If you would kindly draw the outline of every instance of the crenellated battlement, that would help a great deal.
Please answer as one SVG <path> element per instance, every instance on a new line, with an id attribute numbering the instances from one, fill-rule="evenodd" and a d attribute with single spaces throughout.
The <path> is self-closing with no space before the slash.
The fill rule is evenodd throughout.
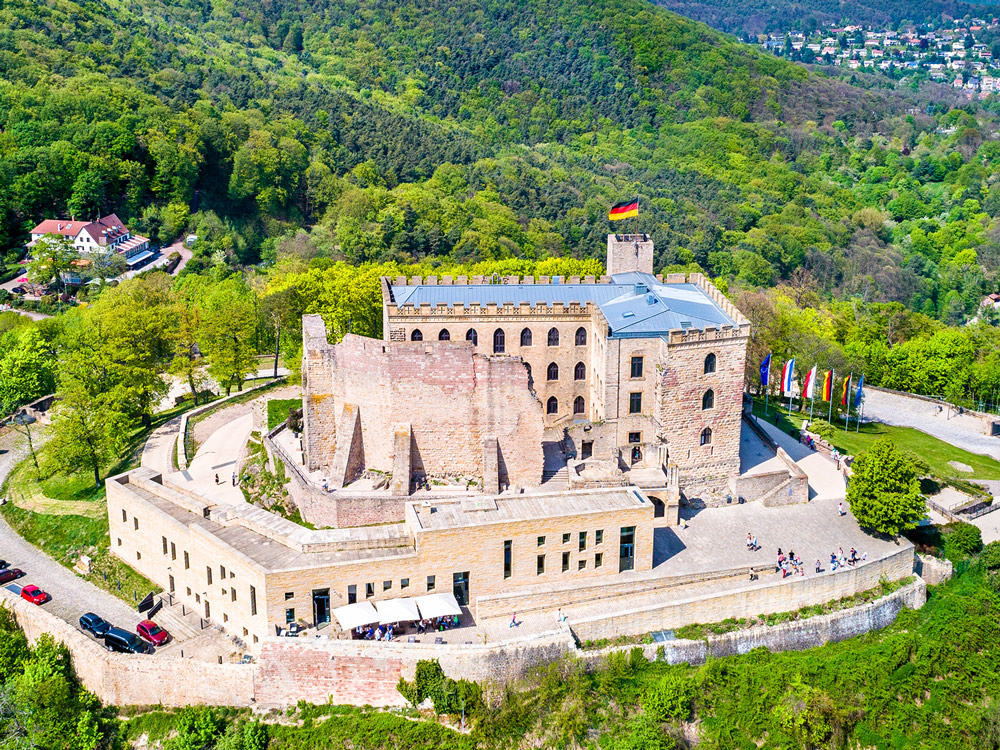
<path id="1" fill-rule="evenodd" d="M 591 275 L 582 277 L 578 276 L 537 276 L 483 276 L 477 275 L 472 277 L 464 276 L 442 276 L 385 277 L 391 286 L 467 286 L 490 285 L 500 286 L 507 285 L 551 285 L 564 284 L 577 285 L 582 284 L 591 285 L 596 283 L 607 284 L 614 283 L 610 276 L 604 275 L 598 277 Z"/>

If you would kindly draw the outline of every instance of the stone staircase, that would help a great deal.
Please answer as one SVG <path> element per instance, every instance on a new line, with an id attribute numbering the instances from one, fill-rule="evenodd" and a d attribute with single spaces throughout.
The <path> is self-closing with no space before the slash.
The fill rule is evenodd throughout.
<path id="1" fill-rule="evenodd" d="M 568 467 L 564 465 L 560 468 L 556 469 L 547 469 L 543 470 L 542 479 L 542 485 L 545 490 L 557 491 L 567 489 L 569 484 L 569 478 Z"/>
<path id="2" fill-rule="evenodd" d="M 177 640 L 185 640 L 197 636 L 202 630 L 200 626 L 200 619 L 197 612 L 188 607 L 186 609 L 186 614 L 182 614 L 182 605 L 178 602 L 172 605 L 168 604 L 168 600 L 165 596 L 161 597 L 163 601 L 163 606 L 153 617 L 154 621 L 166 630 Z"/>

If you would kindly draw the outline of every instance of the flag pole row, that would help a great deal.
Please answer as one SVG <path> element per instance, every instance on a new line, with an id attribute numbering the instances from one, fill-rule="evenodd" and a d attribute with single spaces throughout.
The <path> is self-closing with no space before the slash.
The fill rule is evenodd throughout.
<path id="1" fill-rule="evenodd" d="M 828 402 L 828 421 L 832 421 L 836 375 L 833 369 L 821 373 L 816 365 L 807 372 L 803 380 L 800 395 L 801 400 L 810 400 L 810 422 L 813 418 L 816 398 L 817 384 L 822 380 L 820 391 L 820 400 Z M 845 431 L 849 428 L 851 404 L 857 410 L 863 408 L 864 390 L 864 374 L 859 379 L 855 388 L 853 387 L 854 375 L 852 371 L 844 381 L 839 399 L 841 406 L 847 407 Z M 788 396 L 788 409 L 791 411 L 795 382 L 795 357 L 786 361 L 782 367 L 779 394 Z M 765 417 L 768 412 L 768 399 L 771 381 L 772 353 L 768 353 L 761 363 L 759 371 L 761 384 L 765 393 Z M 856 421 L 856 430 L 860 428 L 860 416 Z"/>

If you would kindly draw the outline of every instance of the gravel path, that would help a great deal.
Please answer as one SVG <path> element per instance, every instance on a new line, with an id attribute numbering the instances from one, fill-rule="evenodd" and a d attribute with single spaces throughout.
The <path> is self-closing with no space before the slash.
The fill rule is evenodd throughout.
<path id="1" fill-rule="evenodd" d="M 952 412 L 950 417 L 947 405 L 939 414 L 937 405 L 927 401 L 866 388 L 864 404 L 864 416 L 889 425 L 910 427 L 918 429 L 959 448 L 978 454 L 1000 459 L 1000 439 L 986 435 L 984 422 L 979 418 L 969 415 L 957 415 Z"/>

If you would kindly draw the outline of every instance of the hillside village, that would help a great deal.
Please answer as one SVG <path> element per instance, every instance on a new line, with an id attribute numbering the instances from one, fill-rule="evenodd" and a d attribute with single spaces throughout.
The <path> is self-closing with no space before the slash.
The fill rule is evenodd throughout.
<path id="1" fill-rule="evenodd" d="M 973 18 L 967 25 L 957 24 L 940 28 L 906 27 L 895 30 L 854 25 L 829 26 L 812 31 L 790 30 L 759 35 L 756 43 L 775 54 L 806 63 L 834 65 L 854 70 L 883 73 L 895 78 L 924 78 L 952 85 L 967 92 L 969 98 L 984 98 L 1000 90 L 1000 20 Z"/>

